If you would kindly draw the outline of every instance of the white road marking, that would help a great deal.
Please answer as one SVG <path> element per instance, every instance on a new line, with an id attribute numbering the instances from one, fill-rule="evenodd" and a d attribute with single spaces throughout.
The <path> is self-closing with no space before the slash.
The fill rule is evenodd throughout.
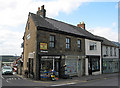
<path id="1" fill-rule="evenodd" d="M 50 86 L 60 86 L 69 85 L 76 84 L 74 82 L 72 83 L 68 83 L 64 84 L 52 85 Z"/>
<path id="2" fill-rule="evenodd" d="M 8 80 L 5 81 L 8 82 Z"/>
<path id="3" fill-rule="evenodd" d="M 5 79 L 3 78 L 5 77 L 1 76 L 2 79 Z"/>
<path id="4" fill-rule="evenodd" d="M 77 84 L 73 82 L 74 83 L 66 83 L 71 85 L 72 84 Z"/>
<path id="5" fill-rule="evenodd" d="M 11 78 L 8 79 L 11 80 Z"/>

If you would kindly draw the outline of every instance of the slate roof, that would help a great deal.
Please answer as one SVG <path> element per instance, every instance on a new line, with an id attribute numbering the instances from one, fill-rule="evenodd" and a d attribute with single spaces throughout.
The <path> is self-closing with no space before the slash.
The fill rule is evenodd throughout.
<path id="1" fill-rule="evenodd" d="M 111 41 L 118 46 L 120 49 L 120 43 L 118 42 L 117 42 Z"/>
<path id="2" fill-rule="evenodd" d="M 63 22 L 53 19 L 45 17 L 46 18 L 44 18 L 39 15 L 31 13 L 28 14 L 32 17 L 32 18 L 36 26 L 36 27 L 40 27 L 47 28 L 50 30 L 55 30 L 59 31 L 73 34 L 84 37 L 84 38 L 88 38 L 89 39 L 101 41 L 99 38 L 97 38 L 92 34 L 86 30 L 83 29 L 73 25 Z"/>
<path id="3" fill-rule="evenodd" d="M 49 18 L 45 18 L 45 20 L 46 20 L 50 23 L 55 27 L 56 27 L 60 30 L 64 31 L 75 34 L 85 36 L 85 38 L 93 39 L 96 40 L 101 40 L 97 38 L 95 36 L 89 32 L 88 31 L 76 26 L 69 24 L 59 21 Z"/>
<path id="4" fill-rule="evenodd" d="M 110 46 L 117 47 L 119 47 L 111 41 L 103 37 L 97 36 L 96 37 L 98 38 L 104 41 L 101 43 L 104 45 Z"/>

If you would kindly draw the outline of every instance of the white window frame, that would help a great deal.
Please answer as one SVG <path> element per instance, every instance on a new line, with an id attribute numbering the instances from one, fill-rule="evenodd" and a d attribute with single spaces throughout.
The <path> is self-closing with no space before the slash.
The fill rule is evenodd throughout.
<path id="1" fill-rule="evenodd" d="M 89 45 L 89 50 L 97 50 L 97 43 L 95 42 L 90 42 Z M 93 49 L 90 48 L 93 47 Z"/>

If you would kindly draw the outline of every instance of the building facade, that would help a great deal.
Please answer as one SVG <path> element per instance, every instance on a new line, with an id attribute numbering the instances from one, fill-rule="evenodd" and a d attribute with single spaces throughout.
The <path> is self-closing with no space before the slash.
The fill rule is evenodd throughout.
<path id="1" fill-rule="evenodd" d="M 101 42 L 99 41 L 92 41 L 94 40 L 85 39 L 85 53 L 86 57 L 85 62 L 85 74 L 88 75 L 94 75 L 101 74 L 102 70 L 101 66 L 102 68 L 101 63 Z"/>
<path id="2" fill-rule="evenodd" d="M 47 75 L 46 78 L 49 74 L 49 71 L 55 71 L 58 76 L 58 77 L 62 77 L 63 75 L 67 74 L 71 76 L 81 76 L 90 73 L 90 71 L 88 71 L 87 70 L 89 66 L 89 62 L 93 61 L 92 57 L 93 58 L 95 59 L 94 64 L 98 64 L 94 69 L 96 69 L 97 68 L 99 70 L 94 70 L 95 71 L 99 71 L 97 72 L 101 73 L 101 47 L 101 40 L 96 38 L 93 34 L 90 33 L 85 30 L 85 25 L 83 22 L 81 25 L 81 22 L 78 26 L 74 26 L 54 19 L 52 19 L 45 16 L 46 9 L 45 11 L 44 6 L 42 6 L 40 11 L 40 8 L 38 8 L 37 14 L 29 13 L 28 17 L 28 21 L 27 21 L 24 35 L 23 40 L 24 40 L 23 55 L 23 68 L 24 72 L 28 71 L 29 78 L 40 79 L 44 76 Z M 88 47 L 89 49 L 89 41 L 93 42 L 96 44 L 97 52 L 93 51 L 94 52 L 89 52 Z M 91 64 L 90 62 L 90 66 L 93 66 L 92 62 Z M 98 74 L 93 72 L 91 73 L 94 74 Z M 93 69 L 92 69 L 91 71 L 93 71 Z"/>
<path id="3" fill-rule="evenodd" d="M 102 45 L 102 73 L 112 73 L 120 71 L 119 70 L 119 47 L 111 41 L 110 41 L 107 39 L 102 37 L 98 37 L 102 40 L 103 40 Z"/>

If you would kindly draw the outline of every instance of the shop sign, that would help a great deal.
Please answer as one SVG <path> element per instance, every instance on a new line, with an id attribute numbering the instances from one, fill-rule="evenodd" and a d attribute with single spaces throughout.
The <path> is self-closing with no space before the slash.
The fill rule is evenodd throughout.
<path id="1" fill-rule="evenodd" d="M 47 50 L 47 43 L 40 43 L 40 50 Z"/>
<path id="2" fill-rule="evenodd" d="M 33 53 L 29 53 L 28 58 L 34 58 L 34 54 Z"/>
<path id="3" fill-rule="evenodd" d="M 45 59 L 53 58 L 58 59 L 61 57 L 59 56 L 43 56 L 40 58 Z"/>

